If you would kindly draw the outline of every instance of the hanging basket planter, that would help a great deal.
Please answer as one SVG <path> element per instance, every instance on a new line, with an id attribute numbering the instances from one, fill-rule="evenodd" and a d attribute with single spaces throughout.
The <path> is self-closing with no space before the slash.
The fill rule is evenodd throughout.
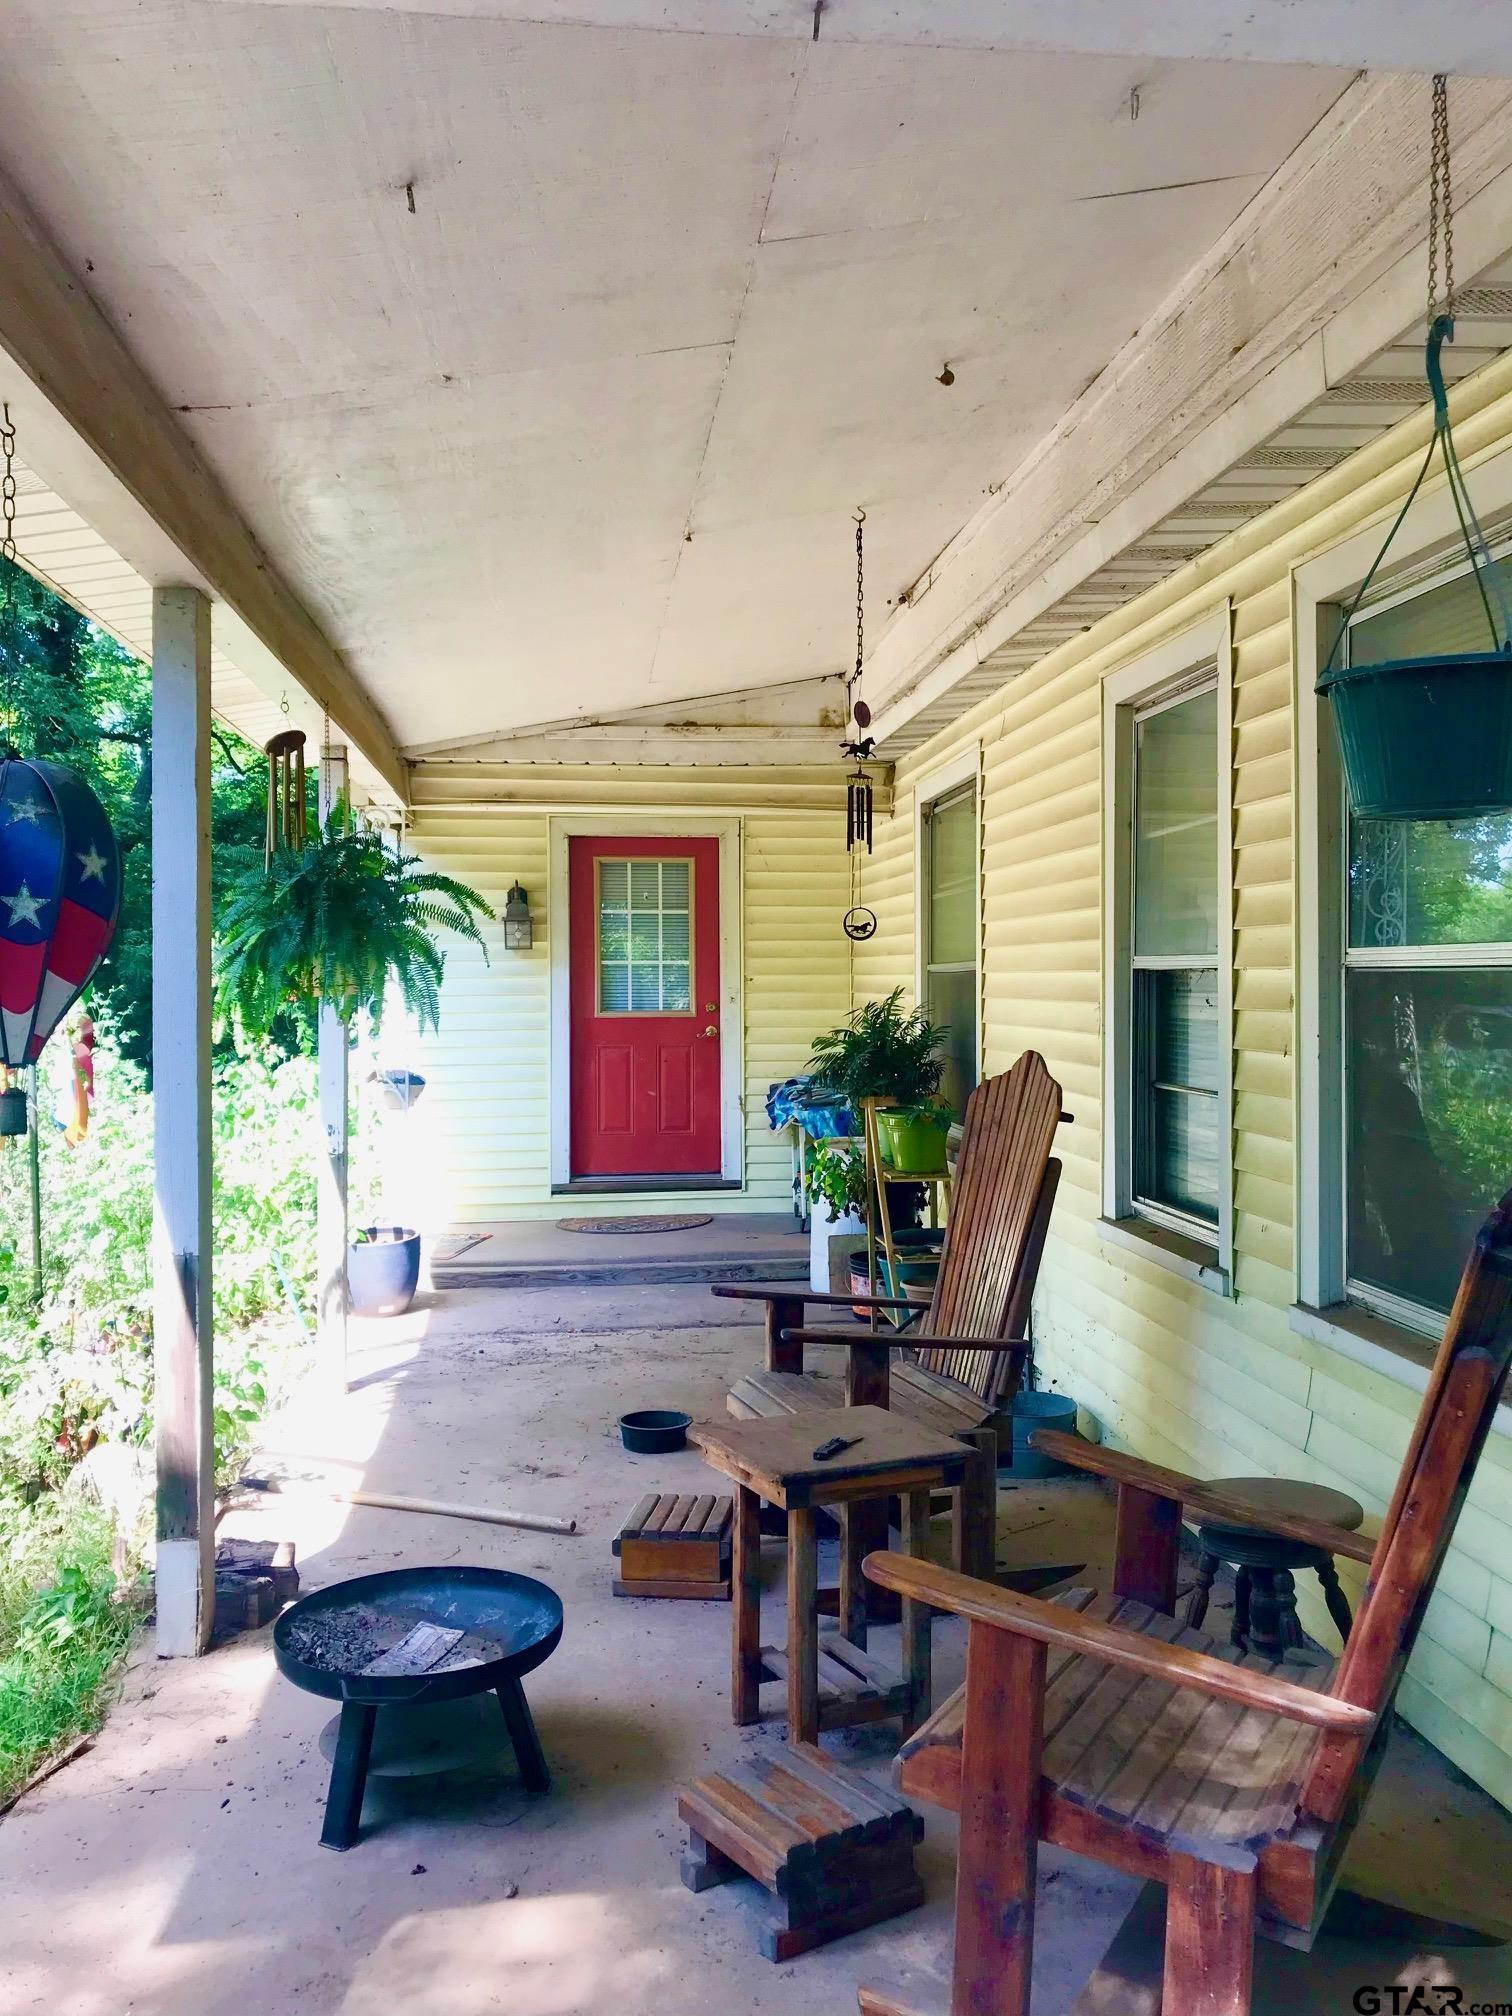
<path id="1" fill-rule="evenodd" d="M 1464 820 L 1512 809 L 1512 653 L 1504 651 L 1395 660 L 1358 667 L 1334 668 L 1320 680 L 1318 690 L 1330 698 L 1353 812 L 1364 820 Z"/>
<path id="2" fill-rule="evenodd" d="M 1353 815 L 1366 820 L 1466 821 L 1512 810 L 1512 626 L 1497 569 L 1470 499 L 1454 446 L 1439 351 L 1455 330 L 1450 314 L 1432 319 L 1426 349 L 1426 372 L 1434 407 L 1434 430 L 1415 482 L 1349 608 L 1316 691 L 1331 703 Z M 1493 650 L 1398 659 L 1353 667 L 1335 663 L 1357 612 L 1440 449 Z"/>

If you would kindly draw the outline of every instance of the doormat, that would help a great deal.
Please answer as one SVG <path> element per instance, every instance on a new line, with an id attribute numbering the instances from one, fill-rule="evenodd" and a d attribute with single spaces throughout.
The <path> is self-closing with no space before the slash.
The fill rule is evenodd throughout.
<path id="1" fill-rule="evenodd" d="M 490 1238 L 490 1234 L 454 1235 L 445 1235 L 435 1240 L 431 1256 L 434 1261 L 448 1262 L 453 1261 Z"/>
<path id="2" fill-rule="evenodd" d="M 712 1214 L 690 1214 L 686 1215 L 648 1215 L 606 1218 L 568 1218 L 557 1221 L 559 1229 L 589 1234 L 653 1233 L 687 1230 L 712 1223 Z"/>

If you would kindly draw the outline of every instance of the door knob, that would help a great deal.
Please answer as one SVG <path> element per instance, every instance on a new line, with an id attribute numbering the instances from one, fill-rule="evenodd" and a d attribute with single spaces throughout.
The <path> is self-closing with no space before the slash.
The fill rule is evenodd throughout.
<path id="1" fill-rule="evenodd" d="M 703 1032 L 704 1037 L 709 1038 L 715 1037 L 718 1033 L 717 1026 L 711 1023 L 707 1025 Z"/>

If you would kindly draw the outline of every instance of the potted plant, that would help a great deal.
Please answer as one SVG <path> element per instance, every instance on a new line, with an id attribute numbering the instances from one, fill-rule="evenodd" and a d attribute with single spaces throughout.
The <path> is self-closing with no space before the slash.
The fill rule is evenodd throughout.
<path id="1" fill-rule="evenodd" d="M 1331 702 L 1352 811 L 1358 819 L 1468 821 L 1512 809 L 1512 609 L 1464 482 L 1453 442 L 1440 350 L 1453 336 L 1453 319 L 1440 314 L 1430 325 L 1425 368 L 1434 406 L 1434 431 L 1415 483 L 1344 615 L 1316 691 Z M 1489 635 L 1490 651 L 1465 650 L 1348 664 L 1338 662 L 1353 619 L 1412 505 L 1436 451 L 1440 450 Z"/>
<path id="2" fill-rule="evenodd" d="M 810 1202 L 810 1286 L 817 1294 L 830 1292 L 829 1250 L 832 1237 L 864 1232 L 867 1197 L 865 1170 L 859 1142 L 855 1137 L 839 1137 L 811 1143 L 807 1155 L 807 1189 Z"/>
<path id="3" fill-rule="evenodd" d="M 921 1008 L 905 1009 L 902 1004 L 903 989 L 898 987 L 882 1000 L 863 1004 L 842 1024 L 815 1039 L 807 1068 L 827 1090 L 842 1092 L 858 1109 L 866 1099 L 881 1103 L 876 1118 L 883 1154 L 890 1166 L 901 1172 L 931 1173 L 942 1165 L 951 1112 L 938 1095 L 944 1068 L 941 1046 L 944 1030 L 931 1022 Z"/>
<path id="4" fill-rule="evenodd" d="M 360 1316 L 401 1315 L 409 1308 L 418 1284 L 420 1267 L 420 1233 L 407 1227 L 374 1225 L 356 1228 L 347 1247 L 347 1277 L 351 1309 Z"/>
<path id="5" fill-rule="evenodd" d="M 340 810 L 302 846 L 276 848 L 267 864 L 244 870 L 228 888 L 219 919 L 217 998 L 220 1013 L 249 1038 L 266 1038 L 289 1009 L 327 1001 L 348 1023 L 366 1009 L 376 1029 L 390 982 L 421 1026 L 437 1027 L 444 958 L 434 939 L 438 930 L 451 930 L 487 951 L 479 926 L 494 914 L 478 892 L 391 846 L 374 830 L 348 830 Z"/>

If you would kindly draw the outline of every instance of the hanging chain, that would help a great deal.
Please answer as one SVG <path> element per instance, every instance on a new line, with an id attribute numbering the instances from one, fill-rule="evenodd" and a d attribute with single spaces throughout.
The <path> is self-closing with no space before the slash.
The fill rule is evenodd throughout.
<path id="1" fill-rule="evenodd" d="M 0 649 L 4 656 L 3 695 L 6 747 L 14 740 L 16 724 L 15 684 L 16 680 L 16 659 L 14 632 L 14 569 L 18 561 L 15 535 L 16 501 L 15 456 L 16 434 L 7 403 L 0 407 L 0 455 L 3 459 L 3 471 L 0 475 L 0 557 L 3 585 L 0 589 L 0 623 L 3 627 Z"/>
<path id="2" fill-rule="evenodd" d="M 1452 319 L 1454 304 L 1451 162 L 1448 111 L 1447 76 L 1438 73 L 1432 79 L 1432 101 L 1428 262 L 1428 320 L 1430 324 L 1441 314 Z M 1443 234 L 1443 291 L 1439 292 L 1438 275 L 1439 232 Z"/>
<path id="3" fill-rule="evenodd" d="M 858 686 L 862 676 L 864 649 L 864 531 L 865 513 L 863 509 L 856 514 L 856 656 L 852 687 Z"/>

